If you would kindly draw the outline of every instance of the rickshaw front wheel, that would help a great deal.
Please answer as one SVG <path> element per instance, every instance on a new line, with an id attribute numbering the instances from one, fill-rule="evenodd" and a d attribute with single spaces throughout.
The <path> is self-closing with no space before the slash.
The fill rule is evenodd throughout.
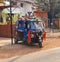
<path id="1" fill-rule="evenodd" d="M 18 39 L 16 38 L 14 38 L 14 43 L 17 44 L 18 44 Z"/>

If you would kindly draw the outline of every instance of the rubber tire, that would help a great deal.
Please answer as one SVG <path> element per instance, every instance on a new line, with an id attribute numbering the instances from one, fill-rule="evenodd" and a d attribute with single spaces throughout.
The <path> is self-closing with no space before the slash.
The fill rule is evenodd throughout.
<path id="1" fill-rule="evenodd" d="M 17 38 L 14 38 L 14 43 L 17 44 L 18 44 L 18 42 Z"/>
<path id="2" fill-rule="evenodd" d="M 42 48 L 42 42 L 39 42 L 39 48 Z"/>

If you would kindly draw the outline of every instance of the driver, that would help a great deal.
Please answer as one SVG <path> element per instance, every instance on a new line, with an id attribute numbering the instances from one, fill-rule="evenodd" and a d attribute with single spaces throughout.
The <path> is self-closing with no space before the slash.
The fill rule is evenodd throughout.
<path id="1" fill-rule="evenodd" d="M 38 24 L 38 28 L 43 32 L 44 31 L 44 27 L 42 22 L 39 22 Z"/>

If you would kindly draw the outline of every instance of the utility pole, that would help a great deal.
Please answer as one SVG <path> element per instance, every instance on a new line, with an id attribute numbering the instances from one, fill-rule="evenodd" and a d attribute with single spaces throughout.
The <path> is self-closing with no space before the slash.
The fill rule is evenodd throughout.
<path id="1" fill-rule="evenodd" d="M 12 5 L 11 0 L 10 1 L 10 24 L 11 36 L 11 43 L 13 46 L 13 33 L 12 30 L 13 32 L 12 27 L 12 7 L 11 9 Z"/>

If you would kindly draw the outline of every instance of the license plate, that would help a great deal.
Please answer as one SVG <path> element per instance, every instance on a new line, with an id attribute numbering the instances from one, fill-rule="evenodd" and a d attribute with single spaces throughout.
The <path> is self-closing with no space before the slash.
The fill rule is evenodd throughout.
<path id="1" fill-rule="evenodd" d="M 38 38 L 41 39 L 41 37 Z"/>

